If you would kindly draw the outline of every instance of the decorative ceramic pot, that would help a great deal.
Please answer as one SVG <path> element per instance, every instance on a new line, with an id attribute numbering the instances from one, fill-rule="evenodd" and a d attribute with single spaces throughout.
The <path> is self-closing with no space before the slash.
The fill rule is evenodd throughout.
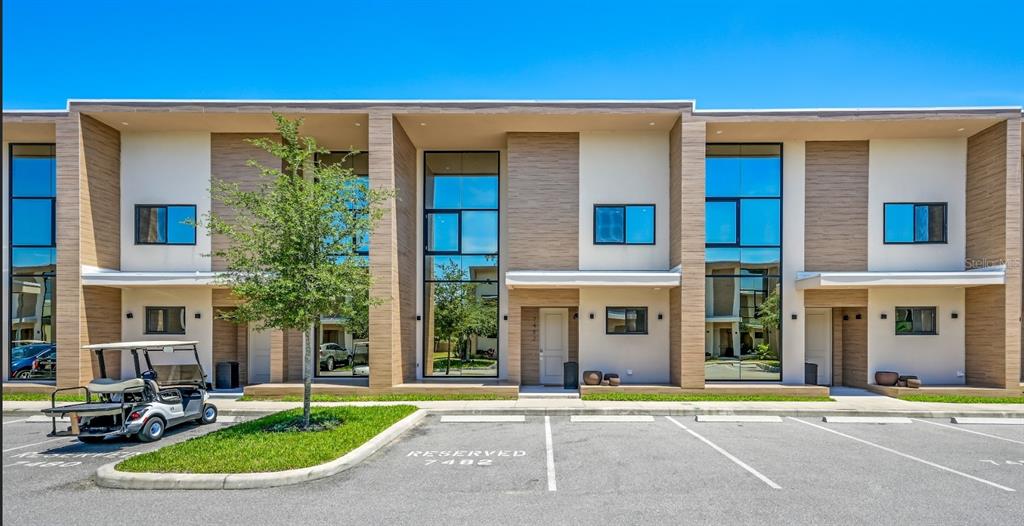
<path id="1" fill-rule="evenodd" d="M 584 385 L 599 385 L 602 380 L 602 375 L 601 371 L 584 371 L 583 375 Z"/>
<path id="2" fill-rule="evenodd" d="M 920 388 L 921 386 L 921 382 L 919 379 L 915 378 L 911 378 L 906 381 L 907 385 L 907 387 L 912 388 Z"/>
<path id="3" fill-rule="evenodd" d="M 882 386 L 895 386 L 899 379 L 899 375 L 897 372 L 889 371 L 876 371 L 875 376 L 875 384 Z"/>
<path id="4" fill-rule="evenodd" d="M 620 384 L 620 378 L 616 375 L 608 379 L 608 382 L 610 386 L 619 386 Z"/>

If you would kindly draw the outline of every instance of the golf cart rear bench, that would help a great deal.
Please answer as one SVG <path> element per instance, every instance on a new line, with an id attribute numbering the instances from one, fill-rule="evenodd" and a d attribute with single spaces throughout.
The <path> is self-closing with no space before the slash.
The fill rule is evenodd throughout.
<path id="1" fill-rule="evenodd" d="M 52 429 L 48 436 L 77 436 L 82 442 L 98 442 L 109 436 L 136 436 L 143 441 L 159 440 L 167 428 L 184 422 L 212 423 L 216 421 L 217 408 L 208 402 L 208 384 L 206 375 L 202 368 L 195 341 L 141 341 L 90 345 L 82 348 L 87 352 L 95 352 L 98 361 L 100 377 L 83 386 L 55 390 L 51 396 L 51 407 L 41 411 L 52 419 Z M 107 378 L 104 350 L 128 350 L 132 355 L 136 377 L 123 380 Z M 57 406 L 56 401 L 57 394 L 65 391 L 85 391 L 85 403 Z M 151 353 L 178 363 L 153 365 Z M 57 418 L 68 417 L 70 425 L 66 430 L 57 430 Z M 194 359 L 194 363 L 180 363 L 174 356 L 184 356 Z M 143 370 L 139 352 L 147 369 Z"/>

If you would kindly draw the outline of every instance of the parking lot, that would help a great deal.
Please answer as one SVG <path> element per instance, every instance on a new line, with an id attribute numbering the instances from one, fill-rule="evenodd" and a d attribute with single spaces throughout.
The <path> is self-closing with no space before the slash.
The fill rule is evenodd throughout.
<path id="1" fill-rule="evenodd" d="M 508 523 L 673 522 L 843 524 L 885 521 L 914 524 L 985 524 L 1018 522 L 1024 511 L 1024 425 L 954 424 L 947 420 L 906 419 L 904 423 L 824 423 L 820 417 L 780 418 L 773 422 L 699 422 L 693 417 L 638 416 L 620 417 L 517 416 L 449 417 L 430 415 L 422 424 L 357 467 L 330 478 L 301 485 L 265 490 L 225 491 L 125 491 L 97 488 L 90 479 L 98 465 L 157 446 L 124 441 L 89 447 L 66 438 L 44 443 L 47 425 L 3 419 L 3 520 L 11 524 L 84 524 L 128 521 L 123 514 L 128 502 L 144 503 L 141 508 L 190 511 L 213 523 L 293 524 L 298 523 Z M 186 426 L 163 441 L 180 440 L 212 428 Z"/>

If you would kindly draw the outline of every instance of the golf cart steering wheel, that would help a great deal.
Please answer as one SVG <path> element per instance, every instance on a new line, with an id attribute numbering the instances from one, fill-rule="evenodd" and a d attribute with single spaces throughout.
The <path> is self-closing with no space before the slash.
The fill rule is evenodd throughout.
<path id="1" fill-rule="evenodd" d="M 156 381 L 158 378 L 158 374 L 154 369 L 150 369 L 142 373 L 141 378 L 145 380 L 151 380 Z"/>

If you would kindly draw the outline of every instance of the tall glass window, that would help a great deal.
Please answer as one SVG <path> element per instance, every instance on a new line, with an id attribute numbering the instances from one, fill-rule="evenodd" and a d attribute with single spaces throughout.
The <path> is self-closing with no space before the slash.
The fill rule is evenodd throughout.
<path id="1" fill-rule="evenodd" d="M 11 345 L 10 358 L 10 377 L 18 379 L 55 379 L 54 291 L 56 268 L 56 236 L 55 231 L 56 173 L 55 145 L 51 144 L 11 144 L 9 153 L 10 201 L 9 205 L 10 281 L 6 289 L 10 295 L 10 317 L 7 321 Z"/>
<path id="2" fill-rule="evenodd" d="M 318 377 L 364 377 L 369 375 L 369 294 L 356 298 L 347 298 L 343 305 L 339 306 L 338 311 L 322 315 L 315 333 L 318 364 L 316 368 Z M 326 164 L 339 164 L 344 168 L 352 169 L 357 176 L 357 184 L 368 187 L 368 155 L 364 152 L 355 153 L 343 151 L 317 155 L 317 161 Z M 369 240 L 368 236 L 364 239 L 356 240 L 356 256 L 367 263 L 366 267 L 368 273 Z"/>
<path id="3" fill-rule="evenodd" d="M 424 376 L 457 376 L 494 377 L 498 375 L 498 336 L 499 152 L 427 152 L 424 156 L 425 175 L 424 210 L 425 245 L 424 278 Z"/>
<path id="4" fill-rule="evenodd" d="M 758 380 L 777 381 L 781 379 L 780 325 L 781 305 L 780 291 L 781 263 L 781 207 L 782 193 L 781 144 L 708 144 L 706 154 L 706 310 L 705 379 L 710 380 Z"/>

